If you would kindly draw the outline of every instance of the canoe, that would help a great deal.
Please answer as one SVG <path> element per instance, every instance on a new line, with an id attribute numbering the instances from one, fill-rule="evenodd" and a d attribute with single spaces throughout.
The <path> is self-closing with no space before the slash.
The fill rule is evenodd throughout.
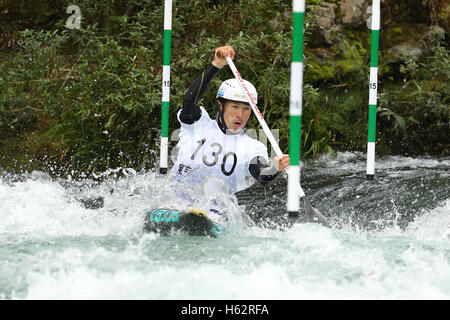
<path id="1" fill-rule="evenodd" d="M 179 211 L 170 209 L 159 208 L 150 210 L 145 214 L 144 230 L 148 232 L 154 232 L 163 235 L 168 235 L 179 232 L 185 233 L 191 236 L 206 236 L 216 238 L 223 230 L 222 226 L 210 219 L 203 211 L 199 210 Z"/>

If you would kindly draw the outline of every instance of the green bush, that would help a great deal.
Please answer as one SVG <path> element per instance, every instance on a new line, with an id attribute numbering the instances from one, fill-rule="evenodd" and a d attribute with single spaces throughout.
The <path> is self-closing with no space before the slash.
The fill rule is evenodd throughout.
<path id="1" fill-rule="evenodd" d="M 36 141 L 45 146 L 49 161 L 57 162 L 65 172 L 93 172 L 123 166 L 152 168 L 159 153 L 163 43 L 163 1 L 142 0 L 136 1 L 119 0 L 108 2 L 85 0 L 48 0 L 30 10 L 28 3 L 8 0 L 0 4 L 1 33 L 7 36 L 0 41 L 0 133 L 4 138 L 33 131 L 38 127 L 44 131 Z M 174 2 L 172 28 L 170 131 L 179 128 L 175 115 L 181 107 L 184 92 L 196 75 L 212 61 L 214 48 L 221 45 L 232 45 L 236 51 L 236 65 L 243 76 L 254 84 L 259 94 L 259 107 L 270 128 L 279 129 L 281 150 L 288 152 L 289 104 L 292 23 L 291 0 L 260 1 L 190 0 Z M 314 158 L 332 148 L 357 150 L 365 147 L 367 126 L 368 71 L 370 55 L 368 30 L 333 34 L 335 44 L 325 49 L 307 49 L 316 24 L 312 11 L 307 11 L 304 55 L 305 69 L 303 103 L 302 156 Z M 448 75 L 448 50 L 441 45 L 429 59 L 415 66 L 411 63 L 404 66 L 406 81 L 403 88 L 386 88 L 380 92 L 380 139 L 394 135 L 401 136 L 418 126 L 427 137 L 422 144 L 416 139 L 412 148 L 420 152 L 423 143 L 434 144 L 427 152 L 438 154 L 447 149 L 441 135 L 448 134 Z M 215 94 L 221 82 L 234 76 L 225 67 L 212 82 L 201 102 L 211 114 L 215 114 Z M 82 14 L 81 29 L 68 29 L 64 26 L 69 15 L 65 11 L 70 4 L 79 5 Z M 249 128 L 260 128 L 256 118 L 251 117 Z M 392 143 L 392 151 L 405 150 Z"/>
<path id="2" fill-rule="evenodd" d="M 450 145 L 445 137 L 450 135 L 449 119 L 450 113 L 450 90 L 448 84 L 450 80 L 450 60 L 448 51 L 440 42 L 431 48 L 431 53 L 419 63 L 408 60 L 401 66 L 400 70 L 404 78 L 402 85 L 391 85 L 383 89 L 380 95 L 379 112 L 381 131 L 392 138 L 387 141 L 392 148 L 402 153 L 411 155 L 424 154 L 438 154 L 445 155 L 449 154 Z"/>

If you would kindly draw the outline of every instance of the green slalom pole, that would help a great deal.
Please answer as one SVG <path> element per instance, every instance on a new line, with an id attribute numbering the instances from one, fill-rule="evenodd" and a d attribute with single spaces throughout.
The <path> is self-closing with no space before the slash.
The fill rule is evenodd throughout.
<path id="1" fill-rule="evenodd" d="M 266 136 L 270 142 L 277 156 L 277 157 L 281 157 L 283 154 L 276 140 L 264 119 L 262 114 L 256 104 L 256 102 L 250 94 L 248 89 L 235 65 L 233 61 L 230 57 L 226 57 L 229 66 L 238 82 L 239 83 L 243 93 L 247 96 L 248 101 L 262 128 Z M 300 185 L 300 183 L 297 179 L 295 189 L 299 193 L 295 196 L 299 196 L 303 200 L 305 211 L 305 216 L 308 222 L 315 222 L 320 223 L 326 226 L 330 227 L 330 225 L 327 221 L 325 217 L 316 209 L 315 209 L 307 198 Z M 287 172 L 289 175 L 290 171 Z"/>
<path id="2" fill-rule="evenodd" d="M 172 13 L 172 0 L 165 0 L 164 9 L 164 32 L 163 55 L 163 65 L 162 88 L 162 101 L 161 124 L 160 160 L 160 166 L 159 170 L 161 174 L 166 174 L 168 170 L 168 142 L 169 120 L 170 83 L 170 68 L 171 46 Z"/>
<path id="3" fill-rule="evenodd" d="M 298 218 L 300 207 L 299 189 L 300 173 L 301 132 L 302 112 L 303 60 L 303 31 L 305 4 L 305 0 L 293 0 L 293 27 L 292 50 L 291 72 L 290 83 L 290 124 L 289 145 L 290 167 L 289 166 L 288 181 L 287 209 L 289 218 Z"/>
<path id="4" fill-rule="evenodd" d="M 379 41 L 380 19 L 380 0 L 373 0 L 372 6 L 371 37 L 371 50 L 370 69 L 369 92 L 368 129 L 367 161 L 366 174 L 367 180 L 373 180 L 375 173 L 375 148 L 376 126 L 377 93 L 378 83 L 378 57 Z"/>

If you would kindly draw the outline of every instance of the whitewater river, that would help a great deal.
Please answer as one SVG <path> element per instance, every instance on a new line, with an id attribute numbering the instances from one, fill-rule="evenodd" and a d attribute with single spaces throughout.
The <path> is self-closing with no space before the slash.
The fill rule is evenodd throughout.
<path id="1" fill-rule="evenodd" d="M 314 162 L 304 162 L 302 170 L 302 186 L 311 202 L 332 224 L 332 229 L 309 223 L 289 225 L 284 217 L 286 204 L 286 177 L 280 177 L 269 190 L 254 186 L 232 198 L 222 196 L 223 206 L 228 208 L 230 219 L 226 231 L 217 238 L 194 237 L 178 234 L 167 237 L 143 232 L 144 213 L 149 208 L 177 206 L 175 200 L 170 197 L 167 178 L 153 172 L 136 172 L 130 169 L 107 172 L 94 178 L 75 181 L 68 179 L 54 179 L 42 172 L 18 175 L 7 174 L 0 169 L 0 299 L 450 299 L 450 199 L 449 194 L 450 158 L 377 157 L 375 181 L 365 181 L 365 155 L 361 153 L 339 153 L 335 156 L 325 156 Z M 96 209 L 86 208 L 80 200 L 103 197 L 103 205 Z M 223 191 L 212 187 L 202 196 L 206 199 Z"/>

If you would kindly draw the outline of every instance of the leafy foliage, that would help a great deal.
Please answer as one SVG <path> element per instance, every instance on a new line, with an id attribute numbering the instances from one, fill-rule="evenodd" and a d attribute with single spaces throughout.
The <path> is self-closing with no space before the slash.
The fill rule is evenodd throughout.
<path id="1" fill-rule="evenodd" d="M 25 2 L 7 0 L 0 4 L 1 33 L 5 35 L 0 42 L 0 134 L 6 139 L 40 128 L 39 147 L 49 154 L 48 161 L 55 161 L 62 167 L 61 172 L 93 172 L 121 166 L 152 168 L 159 151 L 163 41 L 163 1 L 143 0 L 130 1 L 48 0 L 32 8 Z M 291 0 L 259 1 L 190 0 L 174 1 L 172 25 L 170 131 L 177 129 L 176 113 L 180 109 L 184 92 L 194 78 L 213 58 L 214 47 L 231 44 L 237 53 L 235 63 L 243 76 L 254 84 L 259 94 L 259 106 L 269 127 L 280 130 L 280 148 L 286 152 L 288 144 L 290 74 L 292 25 Z M 333 34 L 335 45 L 325 49 L 308 49 L 308 43 L 317 25 L 312 12 L 307 11 L 305 35 L 305 71 L 303 100 L 302 157 L 315 157 L 332 149 L 360 149 L 365 147 L 368 62 L 368 31 Z M 426 151 L 435 154 L 448 153 L 448 146 L 442 145 L 442 134 L 448 134 L 448 90 L 444 83 L 448 83 L 448 50 L 438 46 L 429 59 L 416 64 L 408 63 L 402 68 L 406 80 L 403 87 L 380 93 L 380 114 L 382 135 L 402 135 L 419 125 L 430 137 L 425 141 L 436 146 Z M 214 96 L 221 82 L 234 76 L 225 67 L 212 82 L 201 103 L 214 115 L 215 111 Z M 72 4 L 79 5 L 82 14 L 81 29 L 66 29 L 67 16 L 66 8 Z M 260 128 L 256 118 L 252 117 L 248 127 Z M 420 151 L 421 142 L 415 139 L 413 149 Z M 405 150 L 391 144 L 393 151 Z M 425 1 L 431 5 L 440 1 Z M 322 1 L 309 1 L 316 5 Z"/>
<path id="2" fill-rule="evenodd" d="M 450 135 L 449 119 L 450 113 L 450 90 L 448 86 L 450 79 L 450 60 L 448 52 L 440 43 L 431 48 L 431 53 L 423 62 L 417 63 L 411 60 L 407 60 L 400 69 L 404 77 L 403 83 L 400 88 L 391 86 L 384 89 L 380 96 L 380 104 L 379 113 L 382 119 L 381 128 L 394 139 L 388 141 L 391 147 L 408 154 L 433 154 L 440 153 L 444 155 L 449 154 L 450 144 L 444 139 Z"/>

